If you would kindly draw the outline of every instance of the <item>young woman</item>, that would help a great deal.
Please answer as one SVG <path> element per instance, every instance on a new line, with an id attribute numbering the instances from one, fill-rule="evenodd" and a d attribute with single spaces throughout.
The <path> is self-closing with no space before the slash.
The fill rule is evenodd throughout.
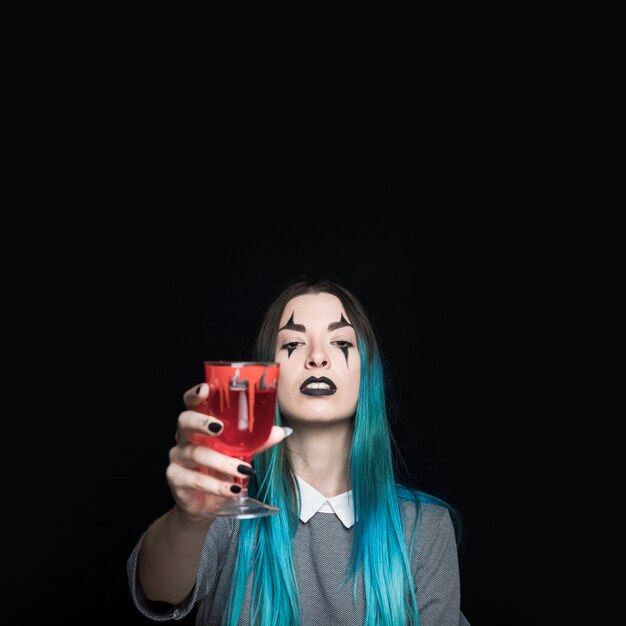
<path id="1" fill-rule="evenodd" d="M 394 474 L 392 442 L 387 418 L 384 374 L 374 331 L 360 302 L 343 286 L 324 280 L 297 280 L 288 285 L 267 310 L 257 341 L 256 359 L 280 363 L 277 423 L 265 448 L 256 456 L 252 467 L 207 447 L 193 445 L 194 433 L 219 437 L 222 423 L 201 411 L 208 396 L 206 383 L 184 393 L 185 410 L 179 415 L 175 446 L 171 449 L 166 477 L 176 504 L 147 529 L 127 561 L 132 597 L 139 611 L 155 620 L 181 619 L 197 606 L 197 625 L 276 625 L 456 626 L 467 623 L 460 610 L 460 590 L 456 536 L 451 507 L 435 498 L 400 485 Z M 206 517 L 202 511 L 239 491 L 233 477 L 251 476 L 249 494 L 281 508 L 278 514 L 251 520 Z"/>

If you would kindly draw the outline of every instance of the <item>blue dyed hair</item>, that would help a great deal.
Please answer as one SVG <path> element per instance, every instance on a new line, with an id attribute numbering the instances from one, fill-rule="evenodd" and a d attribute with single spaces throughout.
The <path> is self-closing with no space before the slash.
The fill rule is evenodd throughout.
<path id="1" fill-rule="evenodd" d="M 411 571 L 411 551 L 416 548 L 415 534 L 419 518 L 419 503 L 426 501 L 449 506 L 437 498 L 399 484 L 394 471 L 394 457 L 399 458 L 393 443 L 387 416 L 386 387 L 383 366 L 374 331 L 360 302 L 344 287 L 324 279 L 303 279 L 291 282 L 268 308 L 257 339 L 256 358 L 265 361 L 274 360 L 279 322 L 285 306 L 293 298 L 306 294 L 329 293 L 339 298 L 356 333 L 361 363 L 361 378 L 349 464 L 355 520 L 351 561 L 344 582 L 351 582 L 355 598 L 358 577 L 363 579 L 365 597 L 365 626 L 419 625 L 417 603 Z M 267 517 L 241 521 L 238 552 L 231 588 L 226 624 L 234 626 L 238 623 L 249 576 L 253 573 L 251 624 L 266 626 L 294 626 L 298 625 L 299 597 L 292 554 L 292 543 L 299 521 L 299 494 L 294 472 L 284 446 L 277 445 L 255 458 L 256 476 L 250 481 L 250 494 L 280 507 L 280 512 Z M 413 500 L 417 510 L 411 544 L 408 548 L 405 542 L 399 503 L 400 499 Z M 283 418 L 277 410 L 276 423 L 283 424 Z"/>

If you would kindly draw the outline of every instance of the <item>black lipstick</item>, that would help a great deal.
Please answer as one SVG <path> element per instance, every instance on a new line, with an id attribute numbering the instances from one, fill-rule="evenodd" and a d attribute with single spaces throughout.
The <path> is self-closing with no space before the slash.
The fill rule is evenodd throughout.
<path id="1" fill-rule="evenodd" d="M 300 392 L 305 395 L 312 396 L 326 396 L 333 395 L 337 390 L 336 386 L 332 380 L 326 377 L 315 377 L 311 376 L 303 382 L 300 388 Z M 317 388 L 307 389 L 307 385 L 312 383 L 325 383 L 330 388 L 323 388 L 325 389 Z"/>

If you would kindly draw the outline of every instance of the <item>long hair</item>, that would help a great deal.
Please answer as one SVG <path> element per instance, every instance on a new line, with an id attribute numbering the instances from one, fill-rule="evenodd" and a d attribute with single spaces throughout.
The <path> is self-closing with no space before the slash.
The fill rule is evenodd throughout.
<path id="1" fill-rule="evenodd" d="M 356 333 L 361 363 L 361 377 L 348 472 L 351 480 L 355 521 L 351 559 L 344 583 L 352 583 L 355 599 L 358 577 L 362 578 L 365 597 L 365 626 L 394 626 L 407 624 L 418 626 L 418 611 L 411 571 L 411 553 L 416 545 L 415 537 L 420 501 L 439 500 L 399 485 L 394 474 L 394 451 L 388 420 L 383 366 L 374 330 L 361 303 L 345 288 L 326 279 L 303 278 L 291 282 L 270 305 L 263 320 L 256 343 L 256 358 L 263 361 L 274 360 L 280 318 L 287 303 L 298 295 L 328 293 L 339 298 Z M 250 482 L 250 494 L 281 508 L 279 513 L 266 517 L 241 521 L 237 559 L 232 581 L 227 619 L 228 626 L 237 626 L 249 576 L 253 574 L 250 624 L 266 626 L 297 626 L 299 610 L 298 589 L 292 555 L 292 543 L 299 521 L 299 494 L 293 469 L 283 446 L 275 446 L 255 458 L 256 475 Z M 411 499 L 417 508 L 412 540 L 408 549 L 404 538 L 399 499 Z M 283 421 L 278 409 L 275 422 L 280 425 Z"/>

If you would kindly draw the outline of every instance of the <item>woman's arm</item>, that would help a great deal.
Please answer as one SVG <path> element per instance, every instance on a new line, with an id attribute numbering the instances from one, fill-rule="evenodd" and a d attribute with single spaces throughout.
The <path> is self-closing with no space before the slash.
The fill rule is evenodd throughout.
<path id="1" fill-rule="evenodd" d="M 138 557 L 137 578 L 142 591 L 148 600 L 179 604 L 186 598 L 194 586 L 207 533 L 215 519 L 204 512 L 237 493 L 240 488 L 234 482 L 234 477 L 245 478 L 253 471 L 250 465 L 240 460 L 220 453 L 203 444 L 207 436 L 217 437 L 221 434 L 223 423 L 208 414 L 208 385 L 203 384 L 186 391 L 183 397 L 186 408 L 178 417 L 175 446 L 171 448 L 166 475 L 168 484 L 176 505 L 151 525 L 143 537 Z M 285 429 L 274 426 L 269 439 L 259 451 L 264 450 L 283 440 L 286 434 Z"/>
<path id="2" fill-rule="evenodd" d="M 176 506 L 151 524 L 144 537 L 139 555 L 138 570 L 138 577 L 142 590 L 148 599 L 167 602 L 171 604 L 181 603 L 189 594 L 194 586 L 200 562 L 201 553 L 208 529 L 215 518 L 191 519 Z"/>

